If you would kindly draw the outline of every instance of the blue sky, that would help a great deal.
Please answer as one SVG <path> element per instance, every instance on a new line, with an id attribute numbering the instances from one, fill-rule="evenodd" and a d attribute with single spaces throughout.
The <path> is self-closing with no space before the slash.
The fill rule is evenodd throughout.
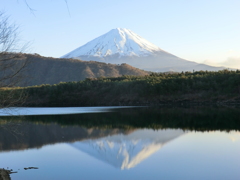
<path id="1" fill-rule="evenodd" d="M 0 10 L 5 12 L 20 28 L 20 35 L 21 39 L 31 44 L 29 50 L 30 53 L 37 53 L 46 56 L 59 57 L 116 27 L 126 28 L 130 29 L 144 38 L 160 47 L 162 49 L 182 58 L 198 62 L 204 62 L 214 65 L 224 65 L 226 66 L 240 68 L 240 10 L 240 0 L 193 0 L 149 0 L 145 1 L 137 0 L 90 0 L 86 1 L 72 0 L 67 0 L 68 7 L 64 0 L 27 0 L 30 7 L 35 10 L 33 14 L 22 0 L 0 0 Z"/>

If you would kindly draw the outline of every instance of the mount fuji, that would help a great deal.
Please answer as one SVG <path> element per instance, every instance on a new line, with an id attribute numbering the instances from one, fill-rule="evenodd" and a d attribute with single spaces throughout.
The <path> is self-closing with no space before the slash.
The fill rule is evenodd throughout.
<path id="1" fill-rule="evenodd" d="M 128 29 L 122 28 L 117 28 L 111 30 L 107 33 L 97 38 L 74 50 L 61 57 L 62 58 L 72 58 L 79 59 L 87 61 L 96 61 L 114 64 L 119 64 L 126 63 L 130 65 L 144 70 L 164 72 L 167 71 L 182 71 L 205 70 L 215 71 L 220 70 L 225 68 L 223 67 L 215 67 L 186 60 L 178 57 L 161 49 L 155 45 Z"/>

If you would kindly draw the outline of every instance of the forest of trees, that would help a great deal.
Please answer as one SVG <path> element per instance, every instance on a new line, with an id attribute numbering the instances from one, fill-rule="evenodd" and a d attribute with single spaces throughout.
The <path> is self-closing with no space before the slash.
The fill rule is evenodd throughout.
<path id="1" fill-rule="evenodd" d="M 26 106 L 91 106 L 114 105 L 150 105 L 194 103 L 238 103 L 240 100 L 240 71 L 221 70 L 217 72 L 199 71 L 193 72 L 171 73 L 153 73 L 149 75 L 141 76 L 134 76 L 126 75 L 119 77 L 109 78 L 105 77 L 95 78 L 88 78 L 83 81 L 73 82 L 68 82 L 52 85 L 44 85 L 19 88 L 19 92 L 24 92 L 27 98 L 24 104 Z"/>

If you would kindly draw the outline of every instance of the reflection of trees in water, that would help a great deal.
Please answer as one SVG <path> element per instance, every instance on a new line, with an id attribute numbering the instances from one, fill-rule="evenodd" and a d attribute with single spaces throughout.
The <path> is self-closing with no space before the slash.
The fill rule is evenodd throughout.
<path id="1" fill-rule="evenodd" d="M 0 151 L 5 149 L 6 146 L 10 146 L 8 145 L 12 143 L 10 142 L 14 142 L 23 143 L 24 140 L 23 139 L 25 132 L 22 128 L 21 130 L 21 125 L 22 121 L 18 120 L 17 120 L 13 117 L 11 117 L 7 119 L 0 118 Z M 21 120 L 24 120 L 24 117 L 22 117 Z"/>
<path id="2" fill-rule="evenodd" d="M 24 132 L 23 132 L 19 129 L 20 123 L 13 121 L 6 121 L 8 122 L 3 125 L 0 125 L 0 128 L 4 130 L 9 132 L 14 137 L 15 137 L 18 141 L 20 137 L 23 136 Z"/>
<path id="3" fill-rule="evenodd" d="M 47 144 L 52 144 L 60 142 L 69 142 L 80 141 L 90 139 L 96 139 L 102 137 L 110 136 L 116 134 L 129 134 L 138 129 L 146 128 L 149 129 L 169 129 L 167 128 L 177 129 L 203 131 L 217 130 L 224 131 L 228 131 L 235 130 L 240 131 L 240 111 L 236 108 L 212 108 L 208 107 L 206 108 L 147 108 L 125 109 L 118 110 L 117 112 L 107 113 L 81 114 L 77 115 L 45 116 L 10 117 L 0 118 L 0 151 L 18 150 L 22 149 L 37 148 Z M 10 174 L 14 172 L 0 168 L 0 180 L 11 179 Z"/>
<path id="4" fill-rule="evenodd" d="M 131 130 L 126 130 L 114 128 L 114 129 L 85 128 L 78 126 L 68 125 L 70 126 L 62 126 L 56 123 L 43 123 L 24 121 L 16 120 L 16 126 L 14 125 L 14 121 L 9 121 L 11 122 L 6 121 L 5 124 L 0 125 L 0 151 L 18 150 L 32 148 L 39 148 L 47 144 L 51 144 L 63 142 L 71 142 L 84 140 L 89 139 L 93 139 L 107 136 L 117 134 L 127 134 L 133 131 Z"/>
<path id="5" fill-rule="evenodd" d="M 49 124 L 49 122 L 54 122 L 60 124 L 64 126 L 75 125 L 87 128 L 92 128 L 111 129 L 115 128 L 124 129 L 128 129 L 147 128 L 152 129 L 179 128 L 185 130 L 202 131 L 219 130 L 223 131 L 240 130 L 240 112 L 238 108 L 212 107 L 178 108 L 180 107 L 166 108 L 153 108 L 152 107 L 148 108 L 121 109 L 116 112 L 108 113 L 101 113 L 85 114 L 62 116 L 37 116 L 27 117 L 26 120 L 33 122 L 40 123 L 44 123 Z"/>
<path id="6" fill-rule="evenodd" d="M 147 108 L 125 109 L 118 110 L 117 112 L 107 113 L 82 114 L 76 115 L 31 116 L 21 117 L 5 117 L 0 120 L 0 151 L 16 150 L 40 147 L 47 144 L 52 144 L 62 142 L 72 142 L 98 138 L 116 134 L 128 134 L 138 129 L 144 128 L 157 130 L 158 129 L 176 129 L 200 131 L 207 131 L 218 130 L 223 131 L 240 130 L 240 112 L 238 109 L 230 108 L 211 108 Z"/>

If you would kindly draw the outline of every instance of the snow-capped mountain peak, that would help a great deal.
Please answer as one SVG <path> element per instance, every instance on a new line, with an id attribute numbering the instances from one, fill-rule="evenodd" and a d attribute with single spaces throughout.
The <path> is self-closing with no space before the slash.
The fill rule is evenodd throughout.
<path id="1" fill-rule="evenodd" d="M 117 28 L 111 30 L 107 33 L 93 40 L 82 46 L 63 56 L 61 57 L 65 58 L 69 58 L 85 56 L 91 56 L 103 58 L 107 56 L 115 56 L 117 55 L 118 57 L 125 56 L 147 56 L 159 51 L 164 51 L 159 48 L 159 47 L 155 45 L 128 29 L 124 28 Z"/>
<path id="2" fill-rule="evenodd" d="M 186 71 L 194 71 L 205 70 L 214 71 L 224 69 L 224 67 L 214 67 L 203 64 L 201 64 L 180 58 L 159 48 L 159 47 L 150 42 L 128 29 L 122 28 L 117 28 L 111 30 L 107 33 L 66 54 L 61 58 L 71 58 L 80 59 L 86 61 L 95 61 L 108 63 L 115 64 L 120 64 L 125 63 L 137 68 L 143 69 L 149 71 L 163 72 L 170 71 L 175 71 L 179 72 Z"/>

